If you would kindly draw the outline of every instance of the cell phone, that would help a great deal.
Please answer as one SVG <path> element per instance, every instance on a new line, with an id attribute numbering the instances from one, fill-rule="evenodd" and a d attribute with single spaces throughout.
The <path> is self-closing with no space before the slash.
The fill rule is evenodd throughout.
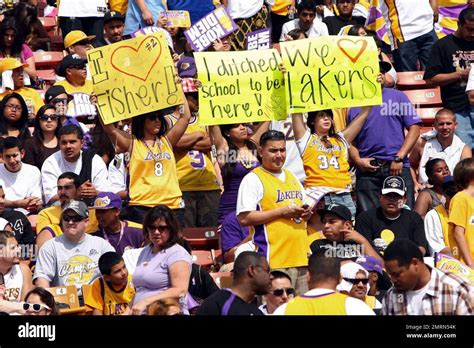
<path id="1" fill-rule="evenodd" d="M 4 285 L 4 275 L 2 274 L 0 274 L 0 285 Z"/>
<path id="2" fill-rule="evenodd" d="M 380 160 L 376 159 L 370 161 L 370 165 L 371 165 L 375 167 L 379 167 L 383 165 L 383 164 Z"/>
<path id="3" fill-rule="evenodd" d="M 309 208 L 309 205 L 308 204 L 304 204 L 303 203 L 302 208 L 305 209 Z"/>

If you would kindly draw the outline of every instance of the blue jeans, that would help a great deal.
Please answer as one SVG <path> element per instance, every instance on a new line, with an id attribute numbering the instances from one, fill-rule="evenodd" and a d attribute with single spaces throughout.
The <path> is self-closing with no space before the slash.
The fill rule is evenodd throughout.
<path id="1" fill-rule="evenodd" d="M 457 125 L 456 131 L 456 135 L 465 143 L 472 148 L 474 147 L 474 106 L 471 106 L 461 112 L 456 113 Z"/>
<path id="2" fill-rule="evenodd" d="M 437 36 L 434 30 L 411 40 L 400 43 L 398 48 L 392 52 L 396 70 L 401 72 L 406 71 L 417 71 L 417 58 L 420 62 L 421 66 L 421 70 L 425 71 L 429 57 L 432 45 L 437 41 Z"/>
<path id="3" fill-rule="evenodd" d="M 347 207 L 350 211 L 352 216 L 352 219 L 354 219 L 356 214 L 356 208 L 351 196 L 350 192 L 347 192 L 343 193 L 335 194 L 337 193 L 331 193 L 327 194 L 324 196 L 325 208 L 327 208 L 331 205 L 336 204 L 334 205 L 339 205 Z"/>

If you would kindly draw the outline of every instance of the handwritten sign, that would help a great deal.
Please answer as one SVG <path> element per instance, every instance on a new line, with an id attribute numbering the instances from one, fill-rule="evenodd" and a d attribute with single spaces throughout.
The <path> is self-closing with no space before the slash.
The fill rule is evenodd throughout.
<path id="1" fill-rule="evenodd" d="M 284 42 L 280 43 L 283 62 L 288 72 L 286 80 L 287 104 L 289 113 L 306 112 L 326 109 L 359 106 L 378 105 L 382 103 L 381 86 L 376 80 L 379 72 L 378 53 L 373 38 L 327 36 L 323 37 Z"/>
<path id="2" fill-rule="evenodd" d="M 149 35 L 139 37 L 88 51 L 88 60 L 92 75 L 93 89 L 98 98 L 97 106 L 104 123 L 107 124 L 156 110 L 180 104 L 183 102 L 180 91 L 181 87 L 176 85 L 174 77 L 175 71 L 174 65 L 163 33 L 159 32 Z"/>
<path id="3" fill-rule="evenodd" d="M 286 118 L 285 93 L 283 82 L 283 74 L 278 67 L 281 60 L 277 50 L 228 52 L 216 52 L 194 53 L 198 71 L 198 79 L 203 83 L 199 93 L 199 100 L 200 110 L 199 123 L 203 125 L 210 125 L 255 122 L 271 120 L 281 120 Z"/>
<path id="4" fill-rule="evenodd" d="M 251 32 L 247 34 L 247 42 L 246 46 L 247 50 L 256 50 L 267 49 L 271 48 L 271 29 L 269 28 L 265 28 L 267 29 L 262 29 L 257 31 Z"/>
<path id="5" fill-rule="evenodd" d="M 435 262 L 435 267 L 444 271 L 453 273 L 468 281 L 474 285 L 474 270 L 469 267 L 451 256 L 439 253 L 436 253 L 434 258 Z"/>
<path id="6" fill-rule="evenodd" d="M 149 27 L 145 27 L 131 34 L 132 39 L 133 38 L 137 37 L 151 34 L 155 33 L 160 32 L 160 28 L 153 26 L 147 26 Z"/>
<path id="7" fill-rule="evenodd" d="M 219 7 L 203 17 L 190 28 L 184 32 L 187 39 L 195 51 L 203 51 L 209 47 L 213 42 L 228 35 L 237 29 L 237 26 L 225 9 L 224 7 Z"/>
<path id="8" fill-rule="evenodd" d="M 181 27 L 188 28 L 192 25 L 191 24 L 189 13 L 188 11 L 164 11 L 160 13 L 165 16 L 166 16 L 167 20 L 167 26 L 172 27 Z"/>

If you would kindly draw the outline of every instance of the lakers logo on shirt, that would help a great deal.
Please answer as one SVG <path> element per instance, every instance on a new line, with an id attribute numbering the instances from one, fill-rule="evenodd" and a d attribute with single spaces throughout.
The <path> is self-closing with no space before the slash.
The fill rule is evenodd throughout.
<path id="1" fill-rule="evenodd" d="M 86 256 L 82 255 L 77 255 L 70 258 L 60 267 L 59 272 L 59 277 L 66 277 L 65 283 L 68 285 L 72 285 L 80 283 L 88 283 L 92 278 L 97 265 L 93 260 Z"/>
<path id="2" fill-rule="evenodd" d="M 303 196 L 301 191 L 297 190 L 287 191 L 277 190 L 277 198 L 276 203 L 279 203 L 284 201 L 285 200 L 291 200 L 298 199 L 303 200 Z"/>

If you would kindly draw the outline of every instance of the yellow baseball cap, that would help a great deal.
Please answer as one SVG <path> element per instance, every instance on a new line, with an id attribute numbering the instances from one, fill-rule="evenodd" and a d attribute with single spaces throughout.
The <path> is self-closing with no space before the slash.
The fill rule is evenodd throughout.
<path id="1" fill-rule="evenodd" d="M 2 73 L 5 71 L 12 70 L 16 69 L 20 67 L 28 67 L 28 64 L 24 64 L 19 61 L 18 59 L 14 58 L 5 58 L 0 60 L 0 73 Z"/>
<path id="2" fill-rule="evenodd" d="M 65 48 L 67 48 L 83 40 L 91 40 L 95 38 L 96 36 L 94 35 L 88 36 L 82 31 L 78 30 L 74 30 L 70 32 L 69 32 L 64 39 L 64 44 Z"/>

